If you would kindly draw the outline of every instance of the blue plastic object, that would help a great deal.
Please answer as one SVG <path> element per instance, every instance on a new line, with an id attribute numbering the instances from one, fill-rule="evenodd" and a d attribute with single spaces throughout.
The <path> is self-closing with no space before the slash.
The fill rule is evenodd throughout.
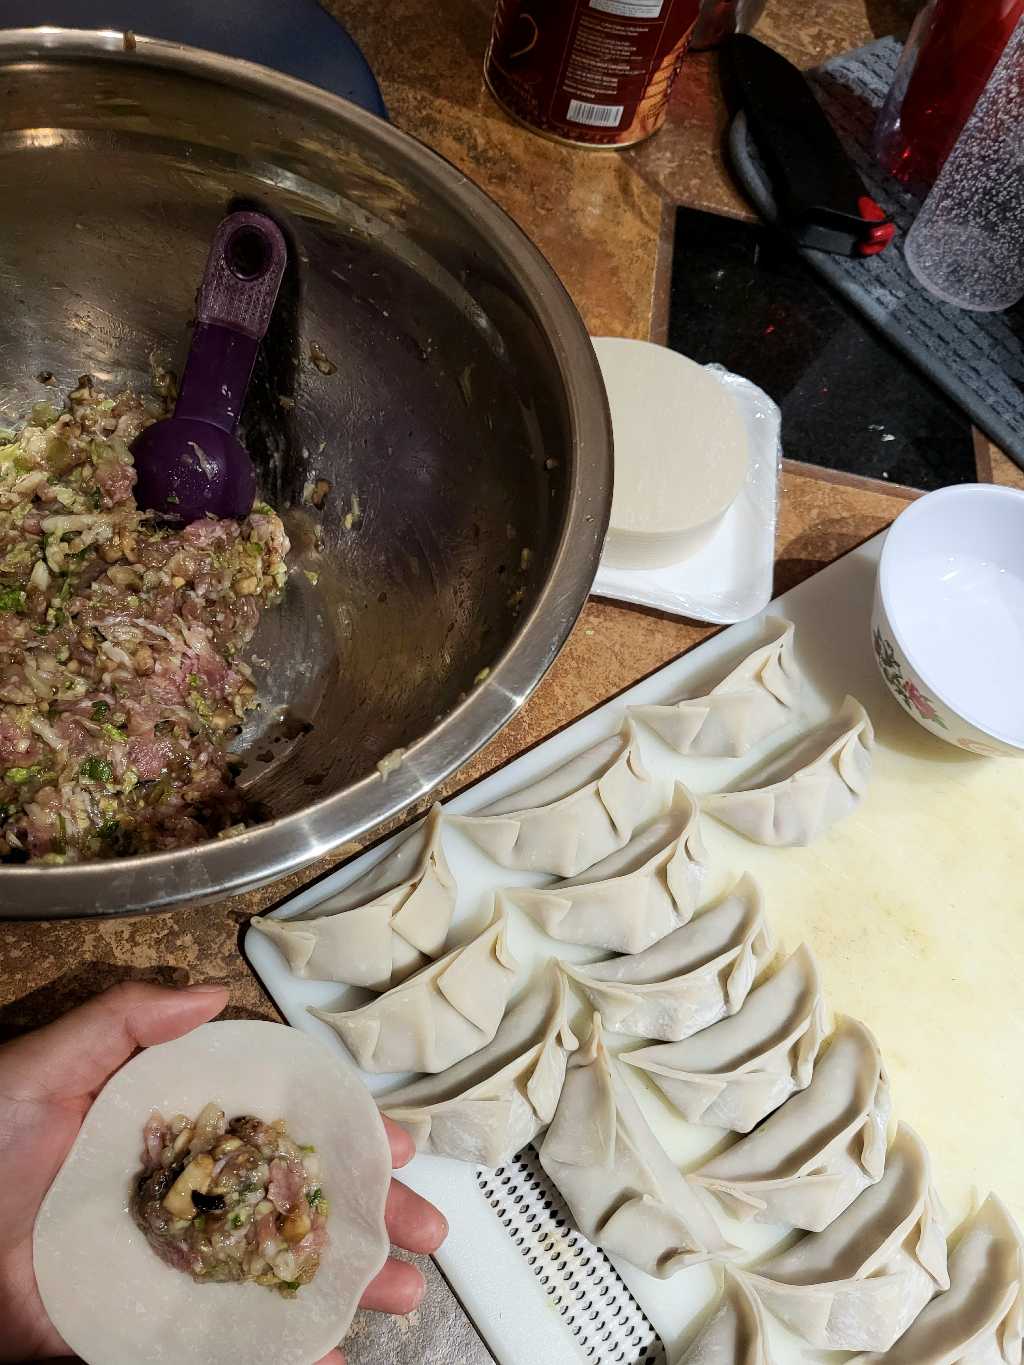
<path id="1" fill-rule="evenodd" d="M 376 79 L 354 39 L 314 0 L 1 0 L 0 27 L 15 28 L 48 25 L 73 28 L 131 30 L 138 34 L 182 43 L 258 63 L 306 81 L 357 104 L 369 112 L 387 118 L 387 114 Z"/>

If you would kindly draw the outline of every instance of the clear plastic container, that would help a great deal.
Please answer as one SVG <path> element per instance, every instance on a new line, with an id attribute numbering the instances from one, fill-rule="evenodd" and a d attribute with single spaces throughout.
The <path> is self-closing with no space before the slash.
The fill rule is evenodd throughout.
<path id="1" fill-rule="evenodd" d="M 924 287 L 942 299 L 963 308 L 984 311 L 1005 310 L 1024 296 L 1024 18 L 1020 19 L 996 67 L 906 239 L 904 253 L 909 268 Z"/>
<path id="2" fill-rule="evenodd" d="M 1024 0 L 928 0 L 915 21 L 875 129 L 875 151 L 881 165 L 894 177 L 922 196 L 931 187 L 978 100 L 1024 10 Z"/>

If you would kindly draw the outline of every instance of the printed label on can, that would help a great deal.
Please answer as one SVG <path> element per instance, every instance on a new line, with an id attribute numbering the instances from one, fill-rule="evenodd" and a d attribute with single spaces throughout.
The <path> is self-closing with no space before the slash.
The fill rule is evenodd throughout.
<path id="1" fill-rule="evenodd" d="M 513 114 L 542 131 L 572 141 L 601 146 L 627 145 L 653 133 L 663 122 L 671 89 L 699 10 L 699 0 L 498 0 L 485 70 L 486 80 L 498 100 Z"/>
<path id="2" fill-rule="evenodd" d="M 654 20 L 660 18 L 663 5 L 662 0 L 589 0 L 589 8 L 622 17 L 646 20 Z"/>
<path id="3" fill-rule="evenodd" d="M 617 128 L 621 122 L 624 111 L 624 105 L 600 105 L 572 99 L 569 104 L 567 117 L 570 122 L 591 126 Z"/>

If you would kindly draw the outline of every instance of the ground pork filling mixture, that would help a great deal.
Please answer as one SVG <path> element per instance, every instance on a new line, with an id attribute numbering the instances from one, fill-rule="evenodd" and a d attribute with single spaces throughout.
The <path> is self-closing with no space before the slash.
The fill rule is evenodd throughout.
<path id="1" fill-rule="evenodd" d="M 319 1160 L 314 1148 L 296 1143 L 287 1134 L 283 1119 L 268 1124 L 248 1115 L 226 1122 L 224 1111 L 215 1103 L 208 1103 L 194 1120 L 180 1114 L 168 1121 L 154 1111 L 143 1128 L 144 1168 L 135 1181 L 131 1204 L 132 1216 L 161 1260 L 201 1283 L 253 1281 L 290 1298 L 315 1278 L 323 1249 L 329 1244 L 326 1223 L 329 1207 L 320 1186 Z"/>
<path id="2" fill-rule="evenodd" d="M 0 860 L 66 862 L 183 847 L 238 828 L 252 818 L 233 780 L 238 767 L 227 749 L 247 710 L 257 704 L 252 671 L 239 655 L 255 631 L 261 608 L 277 599 L 285 583 L 288 542 L 281 521 L 270 507 L 259 503 L 243 522 L 207 519 L 178 530 L 161 527 L 137 508 L 131 493 L 135 479 L 129 444 L 143 427 L 165 414 L 164 403 L 128 395 L 106 397 L 84 376 L 62 412 L 40 402 L 21 431 L 0 430 Z"/>

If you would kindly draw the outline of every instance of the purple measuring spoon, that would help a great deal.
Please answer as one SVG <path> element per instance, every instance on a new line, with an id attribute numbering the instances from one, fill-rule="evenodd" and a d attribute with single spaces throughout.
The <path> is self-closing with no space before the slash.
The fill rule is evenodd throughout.
<path id="1" fill-rule="evenodd" d="M 271 219 L 257 212 L 238 212 L 222 220 L 215 234 L 199 294 L 196 325 L 173 415 L 148 427 L 136 439 L 131 448 L 138 477 L 134 496 L 139 509 L 156 512 L 164 520 L 188 524 L 209 514 L 219 518 L 241 519 L 250 513 L 256 492 L 255 472 L 249 456 L 235 434 L 260 342 L 267 330 L 288 256 L 283 234 Z"/>

